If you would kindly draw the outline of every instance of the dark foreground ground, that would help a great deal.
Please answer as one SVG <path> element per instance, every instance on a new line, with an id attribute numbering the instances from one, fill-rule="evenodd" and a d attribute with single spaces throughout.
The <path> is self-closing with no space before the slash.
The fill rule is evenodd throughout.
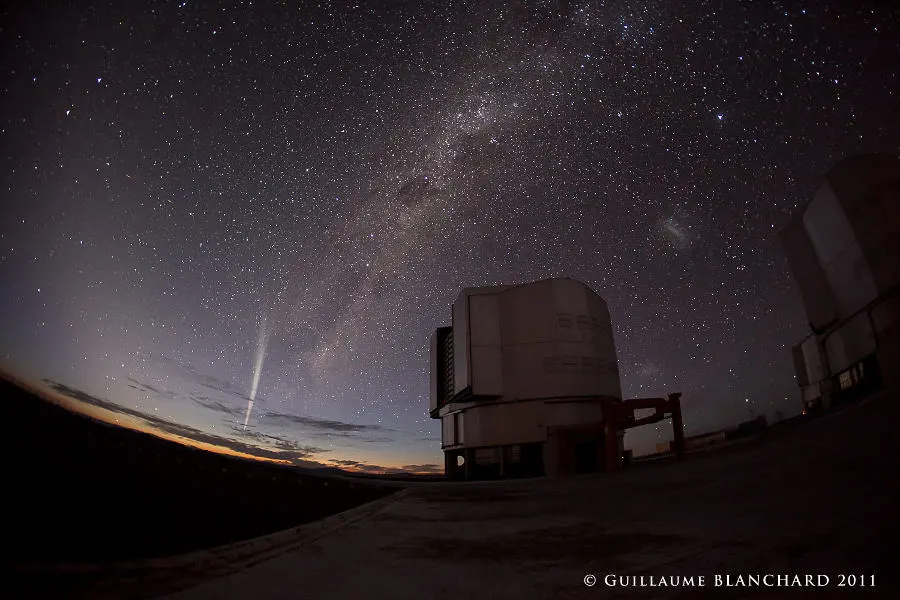
<path id="1" fill-rule="evenodd" d="M 315 475 L 279 465 L 235 458 L 188 447 L 143 433 L 102 423 L 53 405 L 0 378 L 0 403 L 6 423 L 2 444 L 2 555 L 4 568 L 19 574 L 16 580 L 28 590 L 27 571 L 41 572 L 42 566 L 76 563 L 99 564 L 174 555 L 264 535 L 337 513 L 395 492 L 396 487 Z"/>
<path id="2" fill-rule="evenodd" d="M 900 421 L 900 397 L 893 393 L 793 427 L 777 428 L 751 441 L 692 456 L 680 463 L 657 461 L 614 475 L 599 474 L 570 479 L 461 484 L 411 484 L 379 511 L 320 538 L 242 570 L 170 596 L 170 600 L 337 598 L 447 599 L 478 598 L 540 599 L 580 598 L 900 598 L 897 582 L 900 513 L 897 464 Z M 828 574 L 827 587 L 752 588 L 715 586 L 715 576 Z M 620 576 L 705 575 L 707 585 L 688 588 L 606 587 L 603 579 L 610 574 Z M 864 575 L 875 587 L 839 587 L 842 575 Z M 583 582 L 588 574 L 598 577 L 593 588 Z"/>
<path id="3" fill-rule="evenodd" d="M 774 428 L 749 441 L 690 456 L 683 462 L 660 460 L 638 465 L 629 471 L 572 478 L 470 483 L 405 483 L 403 491 L 285 532 L 270 535 L 239 551 L 203 551 L 174 560 L 138 561 L 129 566 L 100 566 L 91 570 L 42 568 L 20 571 L 18 578 L 3 579 L 0 597 L 166 598 L 170 600 L 340 598 L 444 599 L 489 598 L 897 598 L 900 515 L 897 468 L 900 395 L 883 394 L 838 412 L 788 427 Z M 194 530 L 199 522 L 217 544 L 216 524 L 235 531 L 249 526 L 241 521 L 266 510 L 249 508 L 271 502 L 279 518 L 260 516 L 273 528 L 292 520 L 289 515 L 311 518 L 318 499 L 319 515 L 352 504 L 343 494 L 376 496 L 386 491 L 343 488 L 333 495 L 307 479 L 292 492 L 300 476 L 275 469 L 283 477 L 264 492 L 238 483 L 235 462 L 215 455 L 207 460 L 227 462 L 227 474 L 215 469 L 201 476 L 169 480 L 166 494 L 147 484 L 130 483 L 150 495 L 142 504 L 158 526 L 175 535 Z M 79 470 L 87 437 L 72 430 L 72 449 L 65 458 L 47 457 L 46 481 L 37 481 L 45 500 L 38 508 L 21 503 L 6 517 L 18 532 L 5 548 L 37 547 L 28 531 L 39 531 L 44 544 L 55 544 L 57 532 L 41 520 L 49 512 L 54 523 L 88 539 L 98 521 L 108 540 L 144 535 L 143 541 L 125 544 L 137 550 L 157 535 L 142 526 L 127 534 L 109 532 L 116 527 L 133 527 L 114 502 L 102 501 L 103 511 L 88 506 L 90 485 L 118 494 L 103 476 L 90 476 L 90 484 L 68 481 L 67 468 Z M 773 588 L 715 586 L 715 577 L 765 575 L 828 575 L 827 587 Z M 672 575 L 705 578 L 705 585 L 683 588 L 605 586 L 606 575 L 651 578 Z M 162 455 L 149 458 L 132 457 L 143 473 L 159 473 Z M 68 523 L 80 514 L 65 508 L 71 497 L 95 519 L 82 525 Z M 838 587 L 847 575 L 855 575 L 856 587 Z M 230 508 L 213 507 L 234 494 Z M 598 578 L 592 588 L 584 584 L 587 575 Z M 101 553 L 105 544 L 89 541 Z M 858 587 L 862 575 L 868 587 Z"/>

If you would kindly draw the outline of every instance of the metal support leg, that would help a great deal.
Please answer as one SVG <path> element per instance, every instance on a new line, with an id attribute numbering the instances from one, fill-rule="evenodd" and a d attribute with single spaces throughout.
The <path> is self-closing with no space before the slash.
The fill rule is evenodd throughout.
<path id="1" fill-rule="evenodd" d="M 614 422 L 606 424 L 604 431 L 605 445 L 606 451 L 605 470 L 608 472 L 613 472 L 617 470 L 618 464 L 618 449 L 617 428 Z"/>
<path id="2" fill-rule="evenodd" d="M 457 458 L 455 453 L 450 451 L 444 452 L 445 462 L 445 477 L 449 479 L 456 479 L 458 466 L 457 465 Z"/>
<path id="3" fill-rule="evenodd" d="M 674 448 L 676 456 L 679 460 L 685 457 L 685 445 L 684 430 L 680 402 L 681 393 L 674 393 L 668 395 L 672 417 L 672 422 L 674 433 Z"/>
<path id="4" fill-rule="evenodd" d="M 475 472 L 475 454 L 474 450 L 470 448 L 466 448 L 464 452 L 464 459 L 465 479 L 470 480 L 474 478 Z"/>

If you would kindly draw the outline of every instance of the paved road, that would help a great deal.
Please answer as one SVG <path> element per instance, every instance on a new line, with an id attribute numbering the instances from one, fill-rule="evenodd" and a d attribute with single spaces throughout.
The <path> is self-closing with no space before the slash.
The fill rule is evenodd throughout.
<path id="1" fill-rule="evenodd" d="M 341 598 L 443 599 L 482 598 L 741 598 L 745 597 L 838 598 L 900 597 L 895 576 L 898 532 L 898 426 L 900 422 L 900 396 L 886 395 L 788 431 L 769 434 L 756 441 L 691 457 L 685 462 L 646 465 L 628 472 L 560 480 L 415 485 L 377 512 L 310 543 L 243 570 L 167 597 L 171 600 Z M 831 583 L 825 588 L 714 587 L 714 576 L 761 574 L 828 574 Z M 659 578 L 665 575 L 706 576 L 704 588 L 608 588 L 603 581 L 608 574 Z M 875 589 L 837 588 L 839 574 L 875 576 Z M 600 579 L 592 589 L 583 583 L 588 573 Z"/>

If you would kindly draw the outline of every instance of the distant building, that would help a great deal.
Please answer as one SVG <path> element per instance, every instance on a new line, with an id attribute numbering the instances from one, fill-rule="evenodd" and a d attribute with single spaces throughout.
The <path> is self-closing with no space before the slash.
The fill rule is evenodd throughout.
<path id="1" fill-rule="evenodd" d="M 794 364 L 806 411 L 826 409 L 833 403 L 848 399 L 885 385 L 900 385 L 900 159 L 894 155 L 877 154 L 851 157 L 837 164 L 827 175 L 823 184 L 812 200 L 796 213 L 781 233 L 782 242 L 802 298 L 811 331 L 807 338 L 793 348 Z"/>
<path id="2" fill-rule="evenodd" d="M 618 366 L 608 308 L 604 300 L 584 284 L 570 279 L 550 279 L 524 285 L 466 288 L 459 295 L 452 308 L 452 326 L 439 328 L 431 338 L 431 416 L 442 420 L 442 443 L 447 476 L 467 479 L 586 472 L 605 468 L 607 442 L 604 424 L 604 402 L 620 403 L 622 398 Z M 622 454 L 622 431 L 611 429 L 618 452 Z"/>

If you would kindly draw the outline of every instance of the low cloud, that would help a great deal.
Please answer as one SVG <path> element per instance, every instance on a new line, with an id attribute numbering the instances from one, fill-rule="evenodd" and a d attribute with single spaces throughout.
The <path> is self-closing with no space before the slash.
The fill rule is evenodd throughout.
<path id="1" fill-rule="evenodd" d="M 249 401 L 249 396 L 247 393 L 236 388 L 233 382 L 220 379 L 214 376 L 202 373 L 193 365 L 188 363 L 182 362 L 165 355 L 158 354 L 152 356 L 158 361 L 176 369 L 187 379 L 199 385 L 218 392 L 238 398 L 244 401 Z M 257 398 L 257 402 L 263 402 L 262 398 Z"/>
<path id="2" fill-rule="evenodd" d="M 204 396 L 193 394 L 190 395 L 191 400 L 203 407 L 209 410 L 226 414 L 237 416 L 242 413 L 242 409 L 239 407 L 234 407 L 228 406 L 220 401 Z"/>
<path id="3" fill-rule="evenodd" d="M 129 382 L 128 387 L 144 392 L 171 399 L 176 398 L 176 393 L 172 391 L 156 387 L 129 376 L 127 379 Z"/>
<path id="4" fill-rule="evenodd" d="M 269 422 L 301 425 L 313 429 L 344 434 L 374 431 L 383 431 L 387 429 L 377 424 L 356 424 L 333 420 L 315 418 L 307 416 L 271 412 L 261 413 L 259 418 L 260 422 L 264 419 Z"/>
<path id="5" fill-rule="evenodd" d="M 357 434 L 376 432 L 384 433 L 392 430 L 377 424 L 358 424 L 300 415 L 260 410 L 257 419 L 260 425 L 280 427 L 300 426 L 311 431 L 310 435 L 317 437 L 329 437 L 333 436 L 348 437 Z M 250 399 L 247 393 L 235 389 L 232 383 L 212 376 L 201 374 L 193 365 L 176 360 L 164 355 L 153 355 L 157 360 L 177 368 L 190 379 L 202 386 L 217 392 L 223 393 L 241 401 L 241 406 L 232 407 L 225 403 L 207 396 L 198 394 L 191 394 L 191 400 L 206 409 L 232 416 L 242 416 Z M 391 443 L 396 440 L 388 437 L 380 436 L 362 440 L 368 443 Z M 260 408 L 268 403 L 263 396 L 258 395 L 253 402 Z"/>
<path id="6" fill-rule="evenodd" d="M 427 473 L 442 474 L 444 471 L 444 467 L 436 464 L 420 464 L 418 465 L 404 465 L 401 470 L 417 473 Z"/>
<path id="7" fill-rule="evenodd" d="M 226 448 L 235 451 L 259 457 L 294 461 L 296 463 L 306 462 L 315 455 L 328 452 L 328 449 L 298 444 L 286 439 L 264 434 L 257 434 L 261 437 L 274 440 L 278 450 L 264 448 L 229 438 L 214 435 L 190 426 L 172 422 L 98 397 L 49 379 L 43 379 L 51 388 L 67 396 L 85 403 L 102 408 L 115 414 L 129 415 L 145 422 L 153 429 L 199 442 Z M 313 463 L 308 466 L 322 466 L 321 463 Z"/>
<path id="8" fill-rule="evenodd" d="M 375 473 L 396 472 L 398 469 L 391 469 L 377 465 L 373 465 L 352 460 L 337 460 L 333 459 L 328 462 L 334 465 L 345 468 L 350 468 L 351 470 Z"/>
<path id="9" fill-rule="evenodd" d="M 439 474 L 443 474 L 443 466 L 434 464 L 405 465 L 399 468 L 393 467 L 387 467 L 345 459 L 332 459 L 328 462 L 336 466 L 356 471 L 360 471 L 372 473 L 392 473 L 396 474 L 409 473 L 418 473 Z"/>

